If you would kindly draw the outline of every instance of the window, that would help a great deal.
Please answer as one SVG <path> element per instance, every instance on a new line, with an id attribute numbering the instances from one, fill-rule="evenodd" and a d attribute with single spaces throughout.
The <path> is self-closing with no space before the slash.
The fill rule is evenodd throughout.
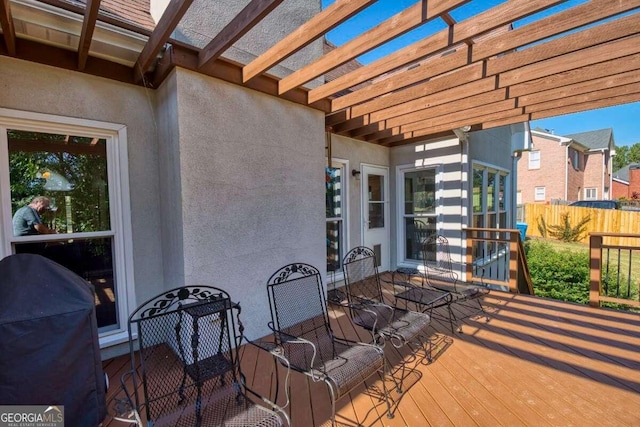
<path id="1" fill-rule="evenodd" d="M 572 150 L 572 164 L 574 168 L 574 169 L 579 170 L 580 168 L 580 155 L 579 151 L 575 150 Z"/>
<path id="2" fill-rule="evenodd" d="M 540 151 L 533 151 L 529 152 L 529 169 L 540 169 L 540 159 L 541 159 L 540 155 Z"/>
<path id="3" fill-rule="evenodd" d="M 474 164 L 472 176 L 472 205 L 473 213 L 472 226 L 479 228 L 510 228 L 508 212 L 509 202 L 507 199 L 508 195 L 508 172 L 487 166 Z"/>
<path id="4" fill-rule="evenodd" d="M 345 253 L 345 229 L 344 222 L 345 214 L 344 210 L 346 197 L 345 193 L 346 183 L 345 177 L 346 163 L 340 162 L 332 158 L 332 167 L 325 167 L 326 207 L 326 225 L 327 269 L 328 272 L 341 272 L 342 268 L 341 264 L 343 256 Z"/>
<path id="5" fill-rule="evenodd" d="M 585 195 L 584 199 L 586 200 L 590 200 L 597 199 L 598 197 L 597 192 L 597 188 L 585 188 L 584 191 L 584 195 Z"/>
<path id="6" fill-rule="evenodd" d="M 436 168 L 417 170 L 406 170 L 403 174 L 403 186 L 404 202 L 402 206 L 402 211 L 403 222 L 402 226 L 403 234 L 405 260 L 422 260 L 421 242 L 426 236 L 435 232 L 437 216 L 436 212 L 437 202 Z"/>
<path id="7" fill-rule="evenodd" d="M 534 200 L 537 201 L 545 201 L 546 199 L 546 188 L 544 187 L 535 187 L 534 192 Z"/>
<path id="8" fill-rule="evenodd" d="M 102 344 L 106 344 L 115 334 L 124 332 L 133 290 L 131 255 L 125 248 L 130 246 L 130 222 L 123 212 L 129 212 L 126 177 L 126 131 L 123 126 L 96 122 L 0 109 L 0 178 L 1 210 L 0 257 L 15 253 L 36 253 L 51 259 L 73 271 L 93 285 L 96 292 L 96 316 Z M 32 201 L 39 196 L 46 197 L 49 207 Z M 32 221 L 40 222 L 48 228 L 35 230 Z M 42 234 L 51 229 L 55 234 Z"/>

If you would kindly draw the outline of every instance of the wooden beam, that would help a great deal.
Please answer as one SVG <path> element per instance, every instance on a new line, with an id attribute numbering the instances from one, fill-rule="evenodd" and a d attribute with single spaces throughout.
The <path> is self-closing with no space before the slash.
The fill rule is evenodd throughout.
<path id="1" fill-rule="evenodd" d="M 574 69 L 593 64 L 638 53 L 640 53 L 640 36 L 634 36 L 586 49 L 581 50 L 549 59 L 502 73 L 499 76 L 499 86 L 504 87 L 517 84 L 522 82 L 554 75 Z"/>
<path id="2" fill-rule="evenodd" d="M 493 120 L 486 121 L 482 123 L 482 130 L 498 127 L 514 124 L 527 122 L 531 120 L 531 114 L 523 114 L 521 115 L 512 116 L 510 117 L 500 118 Z"/>
<path id="3" fill-rule="evenodd" d="M 96 23 L 101 0 L 86 0 L 83 23 L 78 46 L 78 70 L 82 71 L 85 68 Z"/>
<path id="4" fill-rule="evenodd" d="M 385 73 L 407 65 L 418 60 L 439 52 L 460 42 L 466 41 L 500 27 L 511 23 L 516 20 L 548 8 L 565 0 L 540 1 L 512 0 L 466 20 L 456 23 L 453 27 L 441 31 L 437 33 L 374 62 L 349 73 L 310 91 L 309 96 L 310 102 L 329 96 Z M 402 79 L 399 73 L 395 78 Z"/>
<path id="5" fill-rule="evenodd" d="M 501 73 L 555 57 L 567 54 L 610 42 L 640 33 L 640 12 L 632 15 L 586 29 L 554 40 L 488 60 L 487 65 L 487 74 L 491 75 Z"/>
<path id="6" fill-rule="evenodd" d="M 462 44 L 457 46 L 453 52 L 444 54 L 440 57 L 431 59 L 426 62 L 408 70 L 401 71 L 396 75 L 392 75 L 387 78 L 374 83 L 348 94 L 336 98 L 332 103 L 332 107 L 337 110 L 352 106 L 368 100 L 415 84 L 457 68 L 461 67 L 467 64 L 468 52 L 468 46 Z"/>
<path id="7" fill-rule="evenodd" d="M 333 50 L 314 62 L 298 70 L 280 81 L 279 93 L 283 93 L 312 80 L 317 77 L 383 44 L 388 41 L 405 33 L 461 5 L 469 2 L 471 0 L 442 0 L 437 2 L 421 0 L 408 8 L 339 47 Z"/>
<path id="8" fill-rule="evenodd" d="M 26 39 L 16 39 L 16 58 L 24 60 L 70 70 L 77 71 L 77 52 L 52 46 Z M 133 77 L 133 69 L 124 65 L 112 62 L 104 59 L 93 57 L 89 57 L 85 68 L 82 72 L 88 74 L 106 78 L 127 83 L 134 84 Z"/>
<path id="9" fill-rule="evenodd" d="M 376 2 L 378 0 L 335 0 L 337 1 L 289 34 L 265 52 L 246 65 L 243 69 L 243 82 L 247 82 L 306 46 L 319 37 L 368 6 Z"/>
<path id="10" fill-rule="evenodd" d="M 0 26 L 3 32 L 3 37 L 7 51 L 10 56 L 16 56 L 16 35 L 10 8 L 10 0 L 0 0 Z"/>
<path id="11" fill-rule="evenodd" d="M 581 82 L 547 90 L 540 92 L 524 95 L 517 98 L 519 106 L 525 106 L 543 103 L 551 99 L 562 99 L 581 94 L 593 92 L 604 89 L 627 85 L 640 81 L 640 68 L 635 70 L 619 73 L 608 76 Z M 619 71 L 614 68 L 612 72 Z"/>
<path id="12" fill-rule="evenodd" d="M 247 83 L 243 83 L 241 66 L 223 58 L 219 58 L 203 67 L 198 68 L 198 49 L 192 46 L 177 44 L 172 44 L 163 57 L 155 71 L 158 75 L 153 78 L 155 88 L 165 79 L 176 66 L 208 76 L 274 96 L 278 96 L 277 90 L 278 80 L 267 75 L 261 75 Z M 307 104 L 307 91 L 303 89 L 296 89 L 279 97 L 280 98 L 325 112 L 329 112 L 330 106 L 328 99 L 311 104 Z"/>
<path id="13" fill-rule="evenodd" d="M 281 4 L 283 0 L 252 0 L 243 10 L 210 41 L 200 53 L 198 65 L 199 68 L 213 61 L 250 30 L 279 5 Z"/>
<path id="14" fill-rule="evenodd" d="M 577 28 L 583 27 L 593 23 L 640 7 L 640 0 L 620 0 L 613 2 L 609 0 L 592 0 L 585 3 L 504 33 L 483 40 L 473 46 L 472 61 L 477 61 L 507 52 Z"/>
<path id="15" fill-rule="evenodd" d="M 636 92 L 636 93 L 621 95 L 614 97 L 576 104 L 566 106 L 548 110 L 532 113 L 530 114 L 531 120 L 535 120 L 569 114 L 596 109 L 636 102 L 640 102 L 640 93 Z"/>
<path id="16" fill-rule="evenodd" d="M 508 87 L 510 96 L 515 97 L 519 97 L 540 92 L 559 88 L 565 86 L 576 84 L 598 78 L 611 76 L 617 73 L 632 71 L 640 68 L 640 54 L 635 54 L 571 70 L 554 75 L 540 78 Z"/>
<path id="17" fill-rule="evenodd" d="M 142 81 L 145 74 L 150 68 L 163 47 L 194 0 L 171 0 L 139 56 L 134 66 L 134 80 L 138 82 Z"/>
<path id="18" fill-rule="evenodd" d="M 550 110 L 573 105 L 574 104 L 580 104 L 619 96 L 627 94 L 640 92 L 640 81 L 636 81 L 633 83 L 624 85 L 590 92 L 561 98 L 553 99 L 543 102 L 526 106 L 524 108 L 524 113 L 534 113 L 546 110 Z"/>

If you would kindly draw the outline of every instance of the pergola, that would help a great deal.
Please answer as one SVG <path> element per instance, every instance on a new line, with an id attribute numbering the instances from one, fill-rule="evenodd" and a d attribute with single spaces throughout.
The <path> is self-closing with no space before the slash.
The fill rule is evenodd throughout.
<path id="1" fill-rule="evenodd" d="M 281 4 L 283 0 L 252 0 L 202 49 L 172 39 L 171 35 L 194 0 L 171 0 L 157 26 L 145 26 L 117 15 L 109 6 L 115 0 L 40 0 L 0 0 L 1 54 L 154 88 L 159 86 L 174 67 L 181 67 L 325 111 L 327 129 L 331 132 L 386 146 L 393 146 L 448 134 L 455 128 L 483 129 L 639 101 L 640 93 L 640 0 L 592 0 L 531 21 L 514 29 L 512 23 L 565 2 L 561 0 L 509 0 L 458 23 L 453 17 L 455 11 L 469 3 L 481 4 L 483 0 L 421 0 L 394 16 L 282 78 L 269 75 L 270 69 L 373 4 L 376 0 L 338 0 L 246 64 L 239 64 L 222 57 L 226 50 Z M 78 14 L 82 21 L 67 47 L 33 31 L 12 13 L 12 9 L 27 1 Z M 308 88 L 307 83 L 410 31 L 435 20 L 443 22 L 443 29 L 371 63 L 357 67 L 335 79 Z M 140 48 L 132 59 L 117 61 L 94 55 L 94 32 L 99 21 L 140 37 Z"/>

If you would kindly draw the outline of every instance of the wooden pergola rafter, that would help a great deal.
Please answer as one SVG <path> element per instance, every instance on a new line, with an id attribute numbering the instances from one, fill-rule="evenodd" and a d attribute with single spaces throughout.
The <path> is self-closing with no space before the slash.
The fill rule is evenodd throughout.
<path id="1" fill-rule="evenodd" d="M 101 0 L 85 0 L 84 5 L 58 0 L 40 0 L 46 4 L 82 15 L 82 27 L 76 54 L 17 34 L 11 12 L 11 0 L 0 0 L 1 54 L 112 78 L 130 83 L 157 87 L 174 67 L 182 67 L 318 109 L 326 113 L 326 125 L 332 132 L 386 146 L 392 146 L 449 134 L 453 129 L 465 126 L 482 129 L 637 101 L 640 97 L 640 0 L 594 0 L 535 19 L 537 13 L 562 4 L 567 0 L 506 0 L 492 8 L 460 21 L 455 20 L 457 10 L 472 4 L 481 4 L 481 0 L 420 0 L 374 27 L 281 78 L 270 75 L 270 70 L 279 65 L 288 66 L 283 61 L 374 4 L 376 0 L 337 0 L 244 66 L 223 58 L 225 51 L 252 29 L 281 4 L 283 0 L 248 0 L 244 8 L 202 49 L 173 40 L 171 36 L 192 4 L 192 0 L 171 0 L 153 31 L 101 10 Z M 134 65 L 129 67 L 92 56 L 90 48 L 94 30 L 99 20 L 140 34 L 148 38 Z M 354 67 L 330 81 L 321 81 L 322 76 L 411 31 L 439 19 L 445 28 L 368 64 Z M 527 25 L 517 25 L 522 18 L 529 18 Z M 314 88 L 305 87 L 310 82 L 314 82 Z"/>

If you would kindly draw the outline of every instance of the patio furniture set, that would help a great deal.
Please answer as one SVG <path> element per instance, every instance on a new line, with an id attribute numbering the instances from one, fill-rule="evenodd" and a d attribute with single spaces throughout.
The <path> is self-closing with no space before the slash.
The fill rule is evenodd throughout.
<path id="1" fill-rule="evenodd" d="M 398 392 L 402 394 L 402 381 L 392 375 L 384 353 L 384 346 L 388 341 L 396 348 L 407 346 L 414 355 L 424 352 L 422 359 L 431 362 L 431 345 L 429 328 L 434 308 L 445 306 L 452 331 L 457 320 L 451 305 L 476 300 L 481 311 L 480 298 L 487 290 L 466 294 L 457 291 L 455 273 L 450 273 L 452 290 L 432 287 L 429 274 L 420 275 L 421 284 L 397 278 L 412 279 L 418 271 L 400 269 L 393 273 L 393 286 L 402 290 L 393 294 L 394 304 L 387 304 L 374 252 L 362 246 L 350 250 L 343 259 L 345 282 L 342 301 L 333 301 L 344 306 L 353 323 L 372 333 L 371 343 L 359 342 L 336 336 L 331 326 L 326 298 L 320 270 L 305 263 L 289 264 L 276 271 L 266 283 L 271 319 L 268 325 L 274 334 L 271 340 L 250 341 L 246 338 L 240 317 L 241 307 L 222 289 L 205 286 L 187 286 L 164 292 L 138 307 L 128 319 L 132 369 L 120 379 L 127 398 L 120 400 L 118 419 L 139 425 L 236 426 L 291 426 L 287 408 L 290 402 L 288 384 L 291 370 L 308 376 L 313 382 L 325 382 L 331 401 L 331 424 L 335 425 L 336 401 L 376 374 L 382 385 L 378 398 L 385 401 L 387 417 L 394 417 L 385 379 L 391 378 Z M 285 368 L 286 374 L 276 375 L 275 396 L 268 398 L 252 390 L 240 369 L 242 344 L 256 346 L 272 355 L 274 364 Z M 422 246 L 429 248 L 430 236 Z M 285 396 L 278 398 L 282 388 Z M 126 388 L 133 382 L 133 390 Z"/>

